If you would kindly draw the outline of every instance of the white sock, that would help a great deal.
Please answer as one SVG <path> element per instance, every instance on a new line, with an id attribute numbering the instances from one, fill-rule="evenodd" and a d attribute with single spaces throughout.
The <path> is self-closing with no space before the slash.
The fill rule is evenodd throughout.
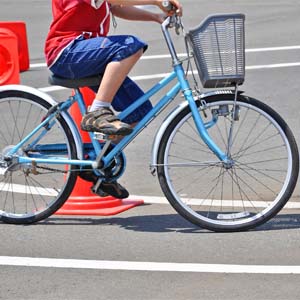
<path id="1" fill-rule="evenodd" d="M 95 99 L 90 107 L 89 112 L 91 112 L 99 109 L 104 107 L 108 108 L 112 105 L 110 104 L 112 103 L 98 100 Z"/>

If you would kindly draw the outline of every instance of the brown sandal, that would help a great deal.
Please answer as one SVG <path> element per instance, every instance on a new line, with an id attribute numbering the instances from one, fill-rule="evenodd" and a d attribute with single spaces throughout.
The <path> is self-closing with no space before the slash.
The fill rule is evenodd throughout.
<path id="1" fill-rule="evenodd" d="M 120 135 L 124 136 L 130 134 L 133 130 L 130 125 L 122 122 L 116 117 L 111 109 L 106 107 L 95 111 L 89 112 L 84 116 L 81 122 L 81 129 L 85 131 L 94 131 L 102 133 L 108 135 Z"/>

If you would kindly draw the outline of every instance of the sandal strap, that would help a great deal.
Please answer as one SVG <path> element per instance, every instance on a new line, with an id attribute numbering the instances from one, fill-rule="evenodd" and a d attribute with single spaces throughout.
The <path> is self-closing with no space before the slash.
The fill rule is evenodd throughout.
<path id="1" fill-rule="evenodd" d="M 102 119 L 107 121 L 110 122 L 118 121 L 119 120 L 114 114 L 110 108 L 107 108 L 105 107 L 100 109 L 89 113 L 90 114 L 96 119 L 99 119 L 97 118 L 102 117 Z"/>

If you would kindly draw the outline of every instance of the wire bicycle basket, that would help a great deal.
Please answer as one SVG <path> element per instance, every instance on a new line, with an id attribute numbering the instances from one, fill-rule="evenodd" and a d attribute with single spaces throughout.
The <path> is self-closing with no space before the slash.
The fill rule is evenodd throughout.
<path id="1" fill-rule="evenodd" d="M 240 85 L 244 82 L 245 74 L 245 31 L 244 27 L 245 21 L 245 15 L 241 14 L 223 14 L 221 15 L 212 15 L 208 17 L 197 27 L 190 30 L 187 34 L 187 40 L 191 46 L 193 51 L 193 55 L 200 79 L 204 88 L 216 88 Z"/>

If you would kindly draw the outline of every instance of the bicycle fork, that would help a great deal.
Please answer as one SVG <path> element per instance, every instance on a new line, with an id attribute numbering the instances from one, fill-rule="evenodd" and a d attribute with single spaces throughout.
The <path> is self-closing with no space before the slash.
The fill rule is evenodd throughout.
<path id="1" fill-rule="evenodd" d="M 230 153 L 230 146 L 232 142 L 232 134 L 233 126 L 230 127 L 229 141 L 227 149 L 227 153 L 224 153 L 215 143 L 210 136 L 203 121 L 201 117 L 191 89 L 188 82 L 185 77 L 183 68 L 181 64 L 174 67 L 179 81 L 181 85 L 183 94 L 185 98 L 188 103 L 197 129 L 200 136 L 209 148 L 223 163 L 227 164 L 231 164 Z M 236 88 L 236 98 L 238 93 Z M 236 108 L 233 109 L 236 110 Z"/>
<path id="2" fill-rule="evenodd" d="M 193 96 L 192 91 L 188 82 L 185 75 L 184 70 L 182 66 L 182 62 L 178 58 L 175 48 L 169 33 L 168 28 L 172 26 L 174 22 L 174 18 L 169 17 L 162 23 L 162 31 L 170 53 L 172 59 L 174 71 L 176 72 L 178 81 L 180 82 L 181 89 L 185 98 L 188 103 L 191 110 L 194 121 L 199 134 L 203 140 L 212 152 L 226 165 L 231 165 L 232 161 L 230 158 L 230 143 L 228 146 L 227 153 L 224 153 L 214 142 L 209 135 L 204 124 L 199 112 Z M 230 140 L 232 140 L 232 131 L 230 134 Z M 237 95 L 237 88 L 236 90 L 236 97 Z M 182 24 L 179 25 L 182 26 Z"/>

